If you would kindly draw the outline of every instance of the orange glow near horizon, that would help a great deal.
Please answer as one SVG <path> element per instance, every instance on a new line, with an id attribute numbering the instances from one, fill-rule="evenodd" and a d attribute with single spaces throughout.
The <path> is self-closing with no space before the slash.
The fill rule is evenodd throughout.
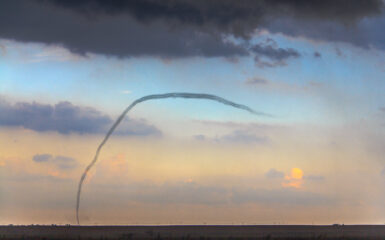
<path id="1" fill-rule="evenodd" d="M 303 183 L 303 171 L 299 168 L 292 168 L 291 171 L 290 175 L 286 175 L 285 178 L 286 179 L 282 182 L 282 186 L 284 187 L 288 187 L 301 188 L 301 187 Z"/>
<path id="2" fill-rule="evenodd" d="M 294 179 L 302 179 L 303 177 L 303 171 L 301 169 L 297 168 L 292 168 L 291 171 L 291 177 Z"/>

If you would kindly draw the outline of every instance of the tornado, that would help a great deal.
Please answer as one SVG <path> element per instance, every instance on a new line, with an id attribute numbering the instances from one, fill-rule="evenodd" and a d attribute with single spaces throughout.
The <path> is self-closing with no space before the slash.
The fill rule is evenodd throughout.
<path id="1" fill-rule="evenodd" d="M 259 115 L 263 115 L 267 116 L 269 115 L 262 112 L 257 112 L 245 105 L 239 104 L 215 95 L 199 93 L 188 93 L 178 92 L 176 93 L 172 93 L 158 94 L 148 95 L 140 98 L 131 103 L 122 113 L 117 119 L 111 127 L 107 133 L 102 141 L 97 148 L 96 152 L 93 159 L 85 169 L 79 181 L 76 202 L 76 214 L 77 224 L 80 225 L 79 216 L 79 212 L 81 193 L 82 187 L 85 180 L 90 169 L 94 166 L 98 159 L 99 154 L 101 150 L 112 134 L 126 115 L 133 107 L 142 102 L 158 99 L 173 98 L 196 99 L 203 99 L 215 101 L 236 108 L 246 111 L 252 114 Z"/>

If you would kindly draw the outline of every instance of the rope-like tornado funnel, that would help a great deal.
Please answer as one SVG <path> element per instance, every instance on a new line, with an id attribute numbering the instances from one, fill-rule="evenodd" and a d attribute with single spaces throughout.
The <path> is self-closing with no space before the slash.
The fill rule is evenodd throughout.
<path id="1" fill-rule="evenodd" d="M 136 105 L 142 102 L 154 99 L 175 98 L 201 99 L 206 99 L 216 101 L 229 106 L 247 111 L 253 114 L 262 115 L 268 115 L 261 112 L 257 112 L 245 105 L 239 104 L 233 102 L 217 96 L 209 94 L 191 93 L 167 93 L 165 94 L 157 94 L 145 96 L 136 100 L 129 105 L 122 113 L 117 119 L 107 133 L 103 140 L 98 147 L 95 154 L 94 158 L 86 168 L 81 177 L 79 182 L 77 194 L 76 211 L 76 215 L 77 223 L 80 224 L 79 217 L 79 213 L 80 199 L 82 187 L 84 181 L 86 177 L 88 172 L 98 160 L 98 156 L 102 148 L 116 128 L 120 123 L 128 112 Z"/>

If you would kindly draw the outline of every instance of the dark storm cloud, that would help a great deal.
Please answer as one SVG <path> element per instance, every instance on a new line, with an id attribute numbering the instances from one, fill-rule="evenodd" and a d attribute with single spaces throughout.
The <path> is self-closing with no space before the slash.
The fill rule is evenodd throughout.
<path id="1" fill-rule="evenodd" d="M 380 0 L 315 0 L 311 1 L 303 0 L 263 0 L 259 1 L 249 0 L 242 0 L 238 1 L 232 0 L 166 0 L 162 1 L 150 0 L 116 1 L 88 0 L 70 1 L 48 0 L 43 0 L 42 2 L 52 3 L 57 6 L 73 10 L 83 15 L 91 17 L 92 16 L 125 14 L 132 16 L 139 21 L 146 23 L 158 20 L 165 20 L 175 24 L 196 26 L 203 29 L 215 30 L 225 33 L 230 33 L 239 36 L 247 36 L 256 28 L 261 24 L 274 18 L 285 16 L 301 19 L 328 20 L 338 21 L 344 23 L 351 23 L 359 20 L 364 17 L 380 14 L 384 3 Z"/>
<path id="2" fill-rule="evenodd" d="M 61 102 L 55 105 L 41 104 L 34 102 L 33 103 L 21 102 L 15 104 L 11 104 L 5 101 L 0 101 L 0 126 L 15 127 L 21 127 L 39 132 L 54 131 L 64 134 L 74 133 L 85 134 L 105 133 L 112 122 L 111 118 L 95 109 L 88 107 L 76 106 L 69 102 Z M 117 133 L 121 135 L 137 135 L 141 136 L 152 135 L 161 135 L 160 131 L 153 126 L 147 124 L 145 120 L 142 119 L 136 120 L 126 118 L 122 125 L 122 127 Z"/>
<path id="3" fill-rule="evenodd" d="M 0 1 L 0 37 L 28 42 L 39 42 L 47 44 L 57 44 L 62 45 L 73 52 L 83 54 L 90 52 L 121 57 L 150 56 L 169 58 L 192 56 L 206 56 L 210 57 L 223 56 L 243 56 L 249 54 L 244 47 L 236 45 L 223 39 L 220 34 L 213 34 L 188 28 L 173 29 L 169 24 L 162 21 L 152 21 L 148 24 L 140 23 L 130 14 L 123 14 L 100 15 L 97 11 L 93 14 L 93 8 L 89 8 L 92 13 L 84 15 L 48 4 L 42 4 L 42 2 L 15 0 L 17 1 Z"/>
<path id="4" fill-rule="evenodd" d="M 375 18 L 365 18 L 360 21 L 353 24 L 345 24 L 337 23 L 332 20 L 317 21 L 313 20 L 305 21 L 301 21 L 298 19 L 291 19 L 287 18 L 278 19 L 269 23 L 266 27 L 272 33 L 282 33 L 285 35 L 292 37 L 306 37 L 304 38 L 332 42 L 336 42 L 349 43 L 359 47 L 367 49 L 372 47 L 384 50 L 385 48 L 385 36 L 382 31 L 385 27 L 385 15 L 380 16 Z"/>
<path id="5" fill-rule="evenodd" d="M 37 154 L 33 156 L 32 160 L 37 163 L 44 164 L 50 164 L 61 170 L 70 170 L 76 168 L 78 165 L 78 161 L 75 159 L 70 157 L 58 155 L 59 156 L 53 156 L 50 154 Z"/>
<path id="6" fill-rule="evenodd" d="M 380 15 L 384 4 L 381 0 L 317 0 L 313 1 L 299 0 L 295 1 L 273 0 L 260 1 L 244 0 L 237 1 L 225 0 L 166 0 L 162 1 L 148 0 L 118 1 L 85 0 L 73 1 L 38 0 L 34 1 L 14 0 L 16 1 L 0 1 L 0 38 L 29 42 L 39 42 L 47 44 L 60 44 L 76 53 L 97 53 L 121 57 L 152 56 L 168 58 L 197 56 L 212 57 L 229 57 L 246 56 L 251 54 L 248 39 L 256 29 L 267 29 L 272 32 L 280 32 L 292 36 L 302 36 L 318 39 L 336 41 L 346 41 L 361 45 L 385 46 L 378 22 L 361 26 L 360 20 L 366 17 L 374 17 Z M 283 65 L 285 58 L 298 56 L 294 51 L 278 48 L 274 50 L 256 47 L 255 51 L 259 63 L 261 55 L 275 61 L 264 65 L 277 66 Z M 235 36 L 247 42 L 242 44 L 227 41 L 227 36 Z M 327 22 L 326 28 L 322 23 Z"/>

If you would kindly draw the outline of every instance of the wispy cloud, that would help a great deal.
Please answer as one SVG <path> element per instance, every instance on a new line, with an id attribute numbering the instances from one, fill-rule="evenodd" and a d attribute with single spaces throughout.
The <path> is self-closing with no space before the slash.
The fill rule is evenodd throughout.
<path id="1" fill-rule="evenodd" d="M 240 130 L 236 130 L 229 134 L 216 138 L 217 141 L 223 142 L 242 143 L 252 143 L 263 144 L 267 144 L 269 141 L 268 137 L 264 136 L 257 136 L 256 134 L 248 132 L 249 131 Z"/>
<path id="2" fill-rule="evenodd" d="M 32 160 L 35 162 L 39 163 L 43 162 L 47 162 L 51 160 L 52 159 L 52 155 L 48 154 L 37 154 L 33 156 Z"/>
<path id="3" fill-rule="evenodd" d="M 203 125 L 217 127 L 222 127 L 237 130 L 235 129 L 240 129 L 252 131 L 272 130 L 273 129 L 282 128 L 283 126 L 278 125 L 274 125 L 258 123 L 251 122 L 249 123 L 240 122 L 228 121 L 224 121 L 204 120 L 195 120 L 193 121 Z"/>
<path id="4" fill-rule="evenodd" d="M 285 66 L 288 59 L 293 58 L 299 58 L 301 55 L 298 51 L 292 48 L 279 48 L 273 45 L 257 44 L 251 48 L 251 50 L 255 55 L 254 59 L 256 63 L 257 66 L 262 67 L 270 67 Z"/>
<path id="5" fill-rule="evenodd" d="M 58 169 L 63 170 L 70 170 L 76 168 L 78 165 L 78 161 L 75 159 L 67 156 L 63 156 L 59 155 L 58 156 L 54 156 L 50 154 L 37 154 L 33 156 L 32 160 L 37 163 L 42 164 L 49 164 L 54 166 Z"/>
<path id="6" fill-rule="evenodd" d="M 305 180 L 314 181 L 324 181 L 325 179 L 325 177 L 321 175 L 306 175 L 303 177 Z"/>
<path id="7" fill-rule="evenodd" d="M 252 78 L 247 79 L 245 83 L 249 85 L 257 85 L 262 84 L 260 85 L 268 84 L 268 80 L 264 79 L 265 78 L 254 77 Z"/>
<path id="8" fill-rule="evenodd" d="M 282 179 L 286 176 L 285 175 L 284 173 L 273 168 L 269 169 L 265 174 L 265 177 L 271 179 Z"/>
<path id="9" fill-rule="evenodd" d="M 196 135 L 193 136 L 194 139 L 198 141 L 208 141 L 220 143 L 224 143 L 243 144 L 268 144 L 270 139 L 266 136 L 258 136 L 257 134 L 250 132 L 242 130 L 236 130 L 232 132 L 231 133 L 220 136 L 213 137 L 209 137 L 202 134 Z"/>

